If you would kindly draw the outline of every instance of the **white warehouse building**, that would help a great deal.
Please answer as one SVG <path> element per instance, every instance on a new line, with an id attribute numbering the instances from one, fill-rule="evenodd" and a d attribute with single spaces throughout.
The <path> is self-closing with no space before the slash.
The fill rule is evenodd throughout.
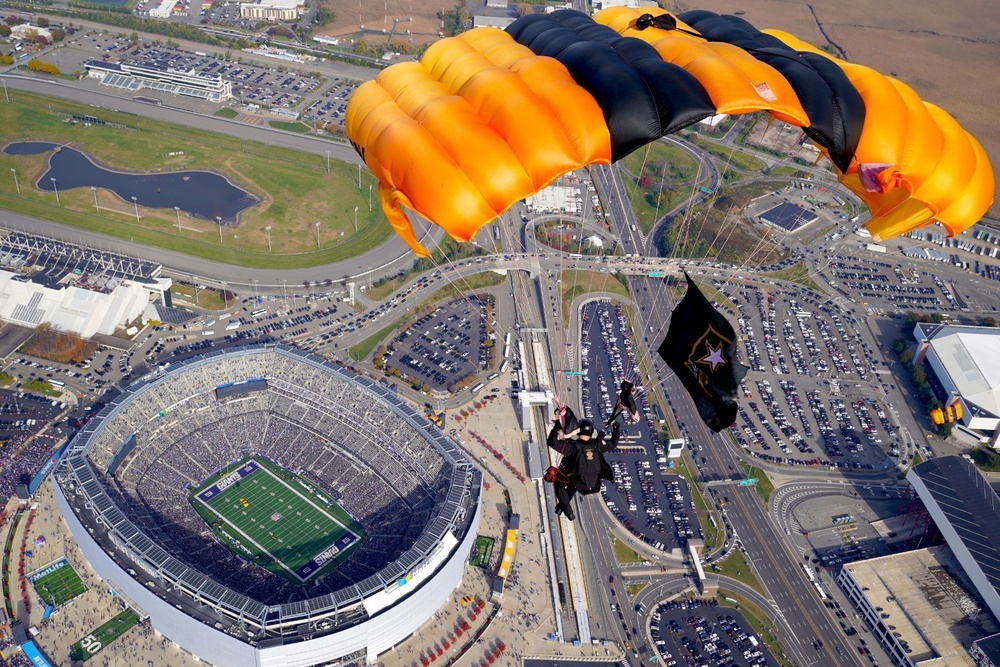
<path id="1" fill-rule="evenodd" d="M 1000 347 L 1000 328 L 938 324 L 916 323 L 913 334 L 919 346 L 914 361 L 918 364 L 926 362 L 925 367 L 933 373 L 945 391 L 952 395 L 957 395 L 963 409 L 963 424 L 971 430 L 994 432 L 1000 425 L 1000 355 L 996 354 Z"/>

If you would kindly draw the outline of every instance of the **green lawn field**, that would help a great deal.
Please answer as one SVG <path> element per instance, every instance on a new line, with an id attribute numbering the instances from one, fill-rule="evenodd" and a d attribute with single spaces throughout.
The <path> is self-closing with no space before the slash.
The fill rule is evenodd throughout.
<path id="1" fill-rule="evenodd" d="M 470 562 L 471 565 L 479 567 L 485 567 L 488 563 L 491 556 L 495 541 L 493 538 L 482 536 L 477 536 L 474 547 L 474 552 Z"/>
<path id="2" fill-rule="evenodd" d="M 332 569 L 345 560 L 366 535 L 363 528 L 326 494 L 315 489 L 292 473 L 260 457 L 253 457 L 211 477 L 190 494 L 189 499 L 196 510 L 213 528 L 220 539 L 243 557 L 296 583 L 304 583 Z M 247 474 L 248 467 L 257 467 Z"/>
<path id="3" fill-rule="evenodd" d="M 136 612 L 129 608 L 102 625 L 70 647 L 70 658 L 75 661 L 87 661 L 118 638 L 123 635 L 141 619 Z"/>
<path id="4" fill-rule="evenodd" d="M 84 592 L 86 588 L 79 576 L 64 559 L 28 576 L 38 594 L 49 605 L 58 606 L 66 603 Z"/>
<path id="5" fill-rule="evenodd" d="M 76 148 L 105 168 L 132 173 L 212 170 L 263 201 L 245 211 L 237 227 L 225 229 L 221 241 L 215 222 L 180 216 L 179 226 L 176 211 L 140 207 L 137 221 L 132 203 L 103 188 L 78 187 L 54 193 L 34 187 L 47 170 L 49 155 L 0 155 L 0 209 L 230 264 L 280 269 L 325 265 L 358 255 L 385 242 L 392 232 L 374 195 L 369 208 L 370 186 L 378 190 L 374 176 L 362 169 L 360 187 L 358 166 L 331 159 L 328 172 L 325 157 L 279 146 L 271 146 L 194 127 L 181 126 L 47 96 L 11 90 L 9 103 L 0 104 L 0 127 L 5 128 L 5 141 L 48 141 Z M 124 126 L 69 124 L 58 114 L 95 115 L 105 122 Z"/>

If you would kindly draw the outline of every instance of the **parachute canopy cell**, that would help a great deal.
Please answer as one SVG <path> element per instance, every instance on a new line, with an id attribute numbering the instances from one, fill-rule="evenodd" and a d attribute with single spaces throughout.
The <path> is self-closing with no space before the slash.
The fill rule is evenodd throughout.
<path id="1" fill-rule="evenodd" d="M 358 88 L 347 105 L 345 124 L 347 136 L 378 179 L 381 204 L 392 226 L 418 254 L 427 254 L 413 232 L 407 210 L 440 226 L 457 240 L 470 241 L 475 232 L 519 200 L 547 186 L 563 174 L 590 164 L 607 164 L 648 143 L 712 115 L 768 112 L 776 119 L 799 127 L 835 165 L 839 179 L 870 207 L 872 236 L 886 239 L 939 219 L 952 235 L 975 223 L 993 201 L 993 172 L 980 145 L 943 111 L 922 101 L 908 86 L 865 67 L 838 60 L 784 32 L 758 30 L 741 18 L 694 10 L 676 17 L 656 8 L 644 11 L 615 6 L 590 17 L 571 10 L 521 17 L 503 31 L 482 27 L 433 44 L 418 63 L 395 64 Z"/>

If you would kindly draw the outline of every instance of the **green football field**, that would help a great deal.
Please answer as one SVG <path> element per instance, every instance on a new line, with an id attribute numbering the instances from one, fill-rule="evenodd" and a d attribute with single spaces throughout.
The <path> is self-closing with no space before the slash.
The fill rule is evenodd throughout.
<path id="1" fill-rule="evenodd" d="M 38 594 L 49 605 L 58 606 L 71 600 L 84 592 L 86 588 L 79 576 L 64 559 L 28 576 Z"/>
<path id="2" fill-rule="evenodd" d="M 348 556 L 366 535 L 362 527 L 324 493 L 306 488 L 307 483 L 288 471 L 258 457 L 254 457 L 213 476 L 189 495 L 192 505 L 213 528 L 220 539 L 243 557 L 297 583 L 303 583 L 334 568 Z"/>
<path id="3" fill-rule="evenodd" d="M 139 614 L 129 608 L 100 626 L 70 647 L 70 656 L 72 660 L 87 661 L 118 638 L 124 634 L 140 620 Z"/>

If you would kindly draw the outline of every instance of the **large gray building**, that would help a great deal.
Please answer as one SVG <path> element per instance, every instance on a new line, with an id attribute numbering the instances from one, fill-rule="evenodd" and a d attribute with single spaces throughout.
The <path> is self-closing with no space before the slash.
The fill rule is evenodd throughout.
<path id="1" fill-rule="evenodd" d="M 931 459 L 911 468 L 906 478 L 914 488 L 949 547 L 987 606 L 996 618 L 1000 618 L 1000 498 L 972 462 L 958 456 L 950 456 Z"/>

